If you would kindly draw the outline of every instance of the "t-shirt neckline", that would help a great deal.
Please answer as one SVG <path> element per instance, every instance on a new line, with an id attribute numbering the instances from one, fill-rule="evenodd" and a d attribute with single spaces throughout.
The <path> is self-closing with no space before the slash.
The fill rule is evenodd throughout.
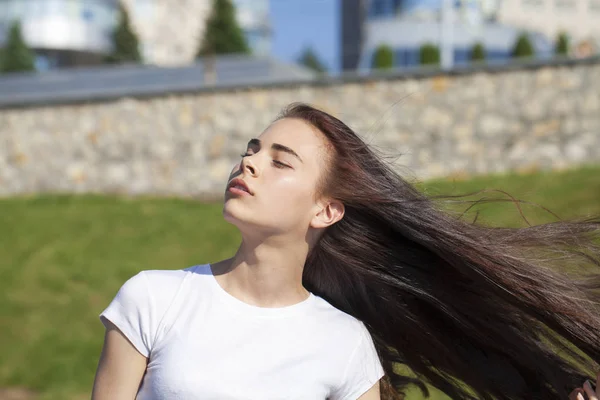
<path id="1" fill-rule="evenodd" d="M 314 295 L 311 291 L 308 297 L 300 302 L 288 306 L 280 307 L 262 307 L 249 304 L 235 297 L 226 291 L 219 283 L 213 273 L 211 264 L 206 264 L 205 267 L 206 271 L 206 275 L 209 275 L 210 283 L 219 299 L 234 309 L 247 315 L 252 315 L 264 317 L 280 317 L 294 315 L 306 311 L 316 299 Z"/>

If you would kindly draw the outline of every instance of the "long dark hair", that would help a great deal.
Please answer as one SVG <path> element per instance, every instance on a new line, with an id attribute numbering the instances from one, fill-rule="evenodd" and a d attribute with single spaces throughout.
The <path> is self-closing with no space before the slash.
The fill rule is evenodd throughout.
<path id="1" fill-rule="evenodd" d="M 581 221 L 562 221 L 524 228 L 495 228 L 462 220 L 443 210 L 438 201 L 425 195 L 401 177 L 372 149 L 339 119 L 305 104 L 292 104 L 279 117 L 301 119 L 320 130 L 326 137 L 330 147 L 328 165 L 321 182 L 321 193 L 342 201 L 345 206 L 345 218 L 326 230 L 307 258 L 303 276 L 305 287 L 363 322 L 370 331 L 386 373 L 381 386 L 383 399 L 402 398 L 406 386 L 416 385 L 427 395 L 426 382 L 455 399 L 566 399 L 571 391 L 582 384 L 600 359 L 599 275 L 596 270 L 584 280 L 577 280 L 556 268 L 562 265 L 577 267 L 599 266 L 600 249 L 595 241 L 600 235 L 600 221 L 596 219 Z M 411 369 L 414 374 L 403 373 L 402 365 Z"/>

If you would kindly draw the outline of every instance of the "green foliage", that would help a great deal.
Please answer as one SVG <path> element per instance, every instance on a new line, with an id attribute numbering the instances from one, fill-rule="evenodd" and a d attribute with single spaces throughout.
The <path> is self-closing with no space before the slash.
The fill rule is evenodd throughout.
<path id="1" fill-rule="evenodd" d="M 470 56 L 471 61 L 476 62 L 478 62 L 485 61 L 486 57 L 486 52 L 484 46 L 480 41 L 473 46 Z"/>
<path id="2" fill-rule="evenodd" d="M 435 45 L 430 43 L 426 43 L 421 46 L 420 51 L 420 65 L 440 65 L 440 52 L 439 47 Z"/>
<path id="3" fill-rule="evenodd" d="M 16 21 L 10 27 L 5 47 L 2 52 L 0 60 L 0 72 L 22 72 L 33 71 L 35 70 L 34 59 L 34 54 L 25 42 L 22 35 L 20 22 Z"/>
<path id="4" fill-rule="evenodd" d="M 316 72 L 321 74 L 326 73 L 327 69 L 324 64 L 319 58 L 312 48 L 306 48 L 298 59 L 298 63 Z"/>
<path id="5" fill-rule="evenodd" d="M 382 44 L 378 46 L 374 53 L 372 61 L 372 69 L 389 69 L 393 68 L 394 64 L 394 55 L 393 50 L 390 46 Z"/>
<path id="6" fill-rule="evenodd" d="M 230 54 L 234 53 L 249 54 L 250 50 L 243 31 L 237 21 L 235 7 L 231 0 L 214 0 L 211 13 L 207 21 L 203 38 L 197 56 L 203 56 L 215 54 Z"/>
<path id="7" fill-rule="evenodd" d="M 119 23 L 113 33 L 113 53 L 107 57 L 107 62 L 112 63 L 130 63 L 128 62 L 138 63 L 142 61 L 141 54 L 139 48 L 139 41 L 137 36 L 131 25 L 129 16 L 127 11 L 121 4 L 120 9 L 120 16 Z"/>
<path id="8" fill-rule="evenodd" d="M 533 47 L 527 34 L 524 33 L 519 35 L 516 41 L 511 54 L 513 58 L 530 57 L 534 56 L 535 52 Z"/>
<path id="9" fill-rule="evenodd" d="M 566 33 L 562 32 L 558 35 L 555 47 L 555 54 L 564 56 L 568 55 L 569 51 L 569 39 Z"/>

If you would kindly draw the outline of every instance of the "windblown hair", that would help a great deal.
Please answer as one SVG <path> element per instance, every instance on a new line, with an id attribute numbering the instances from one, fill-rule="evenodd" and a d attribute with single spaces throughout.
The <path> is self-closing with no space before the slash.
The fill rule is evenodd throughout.
<path id="1" fill-rule="evenodd" d="M 279 117 L 302 119 L 325 134 L 330 149 L 328 167 L 323 176 L 320 193 L 339 200 L 345 205 L 345 214 L 342 220 L 327 229 L 307 258 L 302 279 L 305 287 L 364 323 L 371 333 L 386 373 L 381 386 L 383 399 L 403 398 L 405 389 L 414 384 L 427 394 L 426 382 L 455 399 L 566 399 L 573 389 L 582 385 L 600 360 L 599 255 L 600 220 L 562 221 L 523 228 L 496 228 L 462 220 L 443 210 L 438 201 L 425 195 L 397 174 L 386 161 L 337 118 L 304 104 L 291 104 Z M 577 280 L 558 268 L 567 265 L 589 271 L 585 279 Z"/>

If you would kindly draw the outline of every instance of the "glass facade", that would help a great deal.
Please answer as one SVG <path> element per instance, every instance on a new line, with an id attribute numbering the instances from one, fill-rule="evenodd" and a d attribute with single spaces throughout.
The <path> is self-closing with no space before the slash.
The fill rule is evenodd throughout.
<path id="1" fill-rule="evenodd" d="M 412 14 L 419 13 L 433 15 L 437 15 L 442 7 L 442 0 L 371 0 L 369 4 L 369 10 L 368 14 L 370 18 L 379 18 L 394 17 L 398 15 L 410 16 Z M 483 4 L 482 0 L 454 0 L 453 2 L 455 9 L 460 9 L 466 12 L 475 12 L 483 14 L 488 14 L 483 9 Z M 561 1 L 569 1 L 567 0 L 558 0 Z"/>
<path id="2" fill-rule="evenodd" d="M 116 14 L 116 1 L 88 0 L 0 0 L 0 22 L 9 23 L 14 20 L 22 20 L 36 18 L 42 18 L 55 17 L 59 16 L 93 25 L 101 29 L 112 29 L 114 25 Z"/>
<path id="3" fill-rule="evenodd" d="M 441 29 L 441 12 L 443 0 L 369 0 L 368 6 L 365 41 L 368 43 L 360 59 L 360 68 L 369 69 L 375 49 L 381 44 L 387 44 L 392 46 L 394 53 L 394 66 L 398 68 L 407 68 L 419 66 L 420 62 L 419 56 L 420 46 L 426 42 L 439 43 L 439 33 Z M 471 48 L 481 33 L 474 33 L 485 25 L 493 13 L 494 8 L 486 7 L 485 4 L 496 4 L 494 0 L 452 0 L 456 21 L 463 26 L 462 39 L 454 44 L 453 55 L 453 63 L 457 65 L 469 64 L 471 59 Z M 486 61 L 496 63 L 506 62 L 510 57 L 509 50 L 504 49 L 504 45 L 495 45 L 500 46 L 486 51 Z M 502 31 L 495 31 L 488 34 L 495 38 L 509 33 Z M 574 1 L 572 0 L 553 0 L 557 1 Z M 491 41 L 498 44 L 498 40 Z"/>
<path id="4" fill-rule="evenodd" d="M 40 69 L 49 69 L 75 62 L 87 62 L 89 58 L 66 53 L 94 54 L 99 57 L 112 51 L 112 33 L 117 23 L 119 0 L 0 0 L 0 48 L 3 44 L 8 28 L 14 20 L 20 21 L 24 38 L 37 55 L 36 63 Z M 269 0 L 232 0 L 236 6 L 238 19 L 252 49 L 255 54 L 265 55 L 270 53 L 272 36 L 269 14 Z M 166 6 L 173 0 L 133 0 L 126 4 L 130 9 L 131 21 L 154 21 L 157 11 L 163 9 L 162 5 Z M 138 33 L 140 40 L 140 48 L 146 59 L 152 59 L 156 34 L 146 35 Z M 180 37 L 174 37 L 172 47 L 183 46 Z M 190 37 L 194 37 L 197 32 L 189 32 Z M 199 2 L 208 0 L 193 0 Z"/>
<path id="5" fill-rule="evenodd" d="M 40 70 L 50 69 L 63 66 L 93 63 L 112 50 L 112 43 L 111 36 L 117 20 L 117 0 L 0 0 L 0 46 L 2 46 L 9 28 L 14 21 L 20 22 L 24 39 L 36 54 L 36 67 Z"/>
<path id="6" fill-rule="evenodd" d="M 402 0 L 371 0 L 369 8 L 369 17 L 390 17 L 395 16 L 398 11 L 400 11 L 401 7 Z"/>
<path id="7" fill-rule="evenodd" d="M 87 33 L 87 37 L 91 39 L 94 33 L 101 35 L 110 35 L 115 26 L 117 6 L 116 0 L 0 0 L 0 24 L 8 26 L 15 20 L 19 20 L 24 28 L 27 24 L 36 25 L 41 29 L 46 25 L 54 25 L 59 22 L 79 27 Z M 67 29 L 51 29 L 44 33 L 51 35 L 67 34 Z M 45 47 L 43 38 L 36 37 L 34 46 Z M 52 38 L 48 38 L 50 42 L 56 40 Z"/>
<path id="8" fill-rule="evenodd" d="M 419 49 L 396 49 L 394 56 L 394 61 L 396 66 L 401 67 L 409 67 L 416 66 L 420 64 L 419 53 Z"/>
<path id="9" fill-rule="evenodd" d="M 394 50 L 394 66 L 397 68 L 405 68 L 418 67 L 420 64 L 420 48 L 399 48 Z M 455 48 L 453 55 L 455 65 L 465 65 L 470 63 L 472 50 L 469 48 Z M 510 58 L 510 55 L 508 51 L 489 50 L 491 51 L 486 51 L 486 61 L 493 63 L 507 62 Z M 374 51 L 369 58 L 372 60 L 374 55 Z"/>

